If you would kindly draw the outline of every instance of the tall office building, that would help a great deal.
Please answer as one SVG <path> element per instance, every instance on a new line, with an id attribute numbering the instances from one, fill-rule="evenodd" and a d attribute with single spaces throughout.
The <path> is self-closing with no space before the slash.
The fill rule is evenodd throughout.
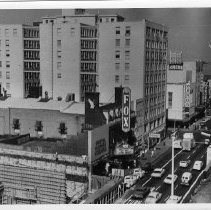
<path id="1" fill-rule="evenodd" d="M 2 94 L 6 93 L 8 96 L 20 98 L 27 97 L 33 97 L 35 95 L 29 96 L 29 89 L 32 87 L 39 87 L 39 26 L 14 25 L 10 24 L 11 25 L 0 25 L 0 89 Z"/>
<path id="2" fill-rule="evenodd" d="M 126 22 L 123 17 L 116 15 L 98 15 L 98 16 L 86 14 L 84 10 L 75 11 L 71 10 L 63 11 L 63 17 L 44 18 L 40 27 L 41 59 L 41 81 L 43 89 L 43 94 L 46 90 L 49 96 L 55 99 L 59 98 L 65 99 L 68 94 L 72 94 L 74 100 L 79 101 L 84 101 L 84 92 L 100 92 L 100 102 L 105 103 L 114 102 L 114 88 L 120 86 L 127 86 L 131 88 L 132 100 L 136 110 L 136 99 L 143 99 L 145 106 L 140 106 L 144 115 L 143 123 L 144 129 L 144 134 L 140 138 L 147 140 L 151 132 L 155 133 L 165 129 L 165 112 L 166 78 L 167 56 L 168 37 L 167 27 L 162 25 L 145 20 L 137 22 Z"/>

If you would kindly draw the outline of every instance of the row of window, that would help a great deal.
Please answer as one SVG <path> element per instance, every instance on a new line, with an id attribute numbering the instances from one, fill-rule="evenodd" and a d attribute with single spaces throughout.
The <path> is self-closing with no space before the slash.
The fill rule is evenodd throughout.
<path id="1" fill-rule="evenodd" d="M 81 34 L 80 32 L 81 36 L 81 37 L 86 38 L 96 38 L 97 36 L 97 29 L 82 28 L 81 29 Z"/>
<path id="2" fill-rule="evenodd" d="M 39 51 L 35 51 L 29 50 L 30 51 L 24 50 L 24 59 L 27 60 L 39 60 L 40 58 L 40 52 Z"/>
<path id="3" fill-rule="evenodd" d="M 81 71 L 84 72 L 97 72 L 97 63 L 89 63 L 91 62 L 87 63 L 82 62 L 81 65 Z"/>
<path id="4" fill-rule="evenodd" d="M 6 61 L 6 68 L 10 68 L 11 63 L 9 62 L 11 61 Z M 0 61 L 0 67 L 2 67 L 2 61 Z"/>
<path id="5" fill-rule="evenodd" d="M 84 61 L 96 61 L 97 59 L 97 52 L 95 51 L 81 51 L 81 60 Z"/>
<path id="6" fill-rule="evenodd" d="M 10 31 L 11 30 L 12 30 L 12 33 L 14 37 L 17 37 L 18 31 L 18 29 L 8 29 L 4 29 L 4 33 L 5 37 L 9 37 Z M 0 30 L 0 36 L 4 35 L 3 34 L 3 30 L 1 28 Z"/>
<path id="7" fill-rule="evenodd" d="M 6 79 L 10 79 L 10 72 L 8 70 L 6 73 Z M 0 78 L 2 78 L 3 74 L 2 76 L 2 71 L 0 71 Z"/>
<path id="8" fill-rule="evenodd" d="M 97 47 L 97 40 L 81 40 L 81 49 L 96 49 Z"/>
<path id="9" fill-rule="evenodd" d="M 126 37 L 127 36 L 130 36 L 131 34 L 131 30 L 130 26 L 126 26 L 125 29 L 124 33 Z M 120 27 L 116 27 L 115 34 L 117 35 L 121 35 L 121 32 Z"/>
<path id="10" fill-rule="evenodd" d="M 124 75 L 124 84 L 129 84 L 130 78 L 130 76 L 128 75 Z M 120 83 L 120 75 L 115 75 L 115 83 L 118 84 Z"/>
<path id="11" fill-rule="evenodd" d="M 116 39 L 115 41 L 115 45 L 116 47 L 120 47 L 121 43 L 121 40 L 120 39 Z M 125 47 L 129 47 L 130 45 L 130 39 L 125 39 L 125 44 L 124 42 Z"/>
<path id="12" fill-rule="evenodd" d="M 40 63 L 38 62 L 24 62 L 24 70 L 28 70 L 33 71 L 31 70 L 39 71 L 40 69 Z"/>
<path id="13" fill-rule="evenodd" d="M 158 118 L 158 119 L 153 121 L 153 122 L 148 123 L 144 125 L 144 132 L 150 132 L 148 131 L 152 130 L 160 125 L 162 125 L 165 121 L 164 115 L 163 117 Z"/>
<path id="14" fill-rule="evenodd" d="M 145 82 L 148 83 L 158 82 L 165 81 L 166 75 L 164 72 L 162 75 L 160 73 L 159 75 L 157 74 L 149 76 L 147 73 L 145 76 Z"/>
<path id="15" fill-rule="evenodd" d="M 38 72 L 24 72 L 24 76 L 25 80 L 32 80 L 37 79 L 35 80 L 39 79 L 40 75 L 40 73 Z"/>
<path id="16" fill-rule="evenodd" d="M 153 86 L 149 87 L 146 87 L 145 90 L 145 95 L 153 94 L 158 93 L 162 91 L 165 91 L 165 84 L 161 84 L 163 85 L 160 85 L 152 87 Z"/>
<path id="17" fill-rule="evenodd" d="M 126 70 L 130 70 L 130 63 L 124 63 L 124 69 Z M 120 63 L 115 63 L 115 68 L 116 70 L 120 70 Z"/>
<path id="18" fill-rule="evenodd" d="M 91 83 L 96 83 L 96 80 L 97 76 L 92 74 L 81 74 L 81 82 L 84 83 L 84 82 Z"/>
<path id="19" fill-rule="evenodd" d="M 158 104 L 163 102 L 165 99 L 165 95 L 158 95 L 160 96 L 156 96 L 149 98 L 151 99 L 145 99 L 145 106 L 148 107 L 148 105 L 151 106 L 158 105 Z"/>
<path id="20" fill-rule="evenodd" d="M 149 49 L 159 49 L 166 50 L 168 45 L 167 42 L 157 41 L 153 41 L 152 39 L 152 41 L 147 39 L 146 42 L 146 48 Z"/>
<path id="21" fill-rule="evenodd" d="M 146 60 L 154 60 L 154 59 L 158 61 L 159 59 L 159 61 L 166 60 L 167 60 L 167 53 L 165 52 L 161 53 L 163 52 L 155 52 L 151 51 L 153 52 L 147 51 L 146 52 Z"/>
<path id="22" fill-rule="evenodd" d="M 155 37 L 159 38 L 159 37 L 163 38 L 167 38 L 168 32 L 166 31 L 153 28 L 152 28 L 148 26 L 146 28 L 146 35 L 148 36 Z"/>
<path id="23" fill-rule="evenodd" d="M 24 40 L 24 49 L 40 49 L 40 41 L 36 40 Z"/>
<path id="24" fill-rule="evenodd" d="M 10 50 L 8 49 L 6 49 L 5 54 L 6 57 L 10 57 Z M 2 55 L 2 51 L 0 49 L 0 58 Z"/>
<path id="25" fill-rule="evenodd" d="M 125 60 L 129 60 L 130 58 L 130 51 L 125 51 Z M 116 51 L 115 54 L 115 58 L 117 59 L 121 59 L 121 55 L 120 51 Z"/>
<path id="26" fill-rule="evenodd" d="M 25 29 L 23 30 L 24 36 L 24 38 L 39 38 L 39 30 L 31 29 Z"/>
<path id="27" fill-rule="evenodd" d="M 158 108 L 150 109 L 150 110 L 145 112 L 145 117 L 144 115 L 145 120 L 148 120 L 152 118 L 156 117 L 164 112 L 164 110 L 165 106 L 163 105 L 162 107 Z M 162 120 L 161 123 L 162 125 Z"/>
<path id="28" fill-rule="evenodd" d="M 84 97 L 86 91 L 87 92 L 96 92 L 96 88 L 97 84 L 95 83 L 93 84 L 88 84 L 84 85 L 86 84 L 81 84 L 81 90 L 82 92 L 81 97 Z"/>
<path id="29" fill-rule="evenodd" d="M 27 91 L 28 90 L 32 87 L 39 87 L 40 85 L 40 83 L 38 82 L 26 82 L 24 86 L 25 86 L 25 90 Z"/>
<path id="30" fill-rule="evenodd" d="M 155 70 L 166 70 L 167 68 L 167 63 L 165 62 L 163 62 L 159 61 L 161 62 L 156 62 L 150 63 L 152 62 L 146 62 L 145 65 L 145 69 L 146 71 Z"/>

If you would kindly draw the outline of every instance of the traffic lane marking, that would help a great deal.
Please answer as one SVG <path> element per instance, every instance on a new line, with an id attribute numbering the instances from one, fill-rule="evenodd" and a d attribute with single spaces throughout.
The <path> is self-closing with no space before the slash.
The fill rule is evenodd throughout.
<path id="1" fill-rule="evenodd" d="M 142 186 L 146 185 L 152 178 L 151 178 L 147 180 Z"/>
<path id="2" fill-rule="evenodd" d="M 162 168 L 166 167 L 172 160 L 172 158 L 162 167 Z M 177 153 L 174 157 L 174 160 L 182 151 L 181 149 L 181 151 Z"/>
<path id="3" fill-rule="evenodd" d="M 162 185 L 158 186 L 155 190 L 157 191 L 161 186 Z"/>

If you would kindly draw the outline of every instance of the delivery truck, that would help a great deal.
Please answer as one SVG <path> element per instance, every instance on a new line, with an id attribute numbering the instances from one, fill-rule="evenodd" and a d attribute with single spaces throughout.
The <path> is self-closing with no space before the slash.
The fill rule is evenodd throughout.
<path id="1" fill-rule="evenodd" d="M 195 141 L 193 133 L 184 133 L 183 136 L 182 145 L 182 149 L 186 151 L 191 151 L 191 149 L 195 147 Z"/>

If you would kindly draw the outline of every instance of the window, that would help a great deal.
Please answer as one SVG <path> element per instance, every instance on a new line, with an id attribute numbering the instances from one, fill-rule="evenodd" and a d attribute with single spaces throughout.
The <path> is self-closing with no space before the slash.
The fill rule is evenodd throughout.
<path id="1" fill-rule="evenodd" d="M 57 62 L 57 69 L 60 70 L 61 70 L 61 62 Z"/>
<path id="2" fill-rule="evenodd" d="M 6 79 L 10 79 L 10 72 L 7 71 L 6 74 Z"/>
<path id="3" fill-rule="evenodd" d="M 67 134 L 67 128 L 65 123 L 63 122 L 61 122 L 59 126 L 59 132 L 62 136 L 62 134 Z"/>
<path id="4" fill-rule="evenodd" d="M 8 48 L 9 44 L 9 40 L 5 40 L 5 44 Z"/>
<path id="5" fill-rule="evenodd" d="M 168 92 L 168 108 L 172 108 L 172 102 L 173 96 L 173 92 Z"/>
<path id="6" fill-rule="evenodd" d="M 119 75 L 115 75 L 115 83 L 119 83 Z"/>
<path id="7" fill-rule="evenodd" d="M 75 35 L 75 28 L 70 28 L 70 35 L 73 36 Z"/>
<path id="8" fill-rule="evenodd" d="M 130 59 L 130 51 L 125 51 L 125 59 L 128 60 Z"/>
<path id="9" fill-rule="evenodd" d="M 0 67 L 2 67 L 2 61 L 0 61 Z"/>
<path id="10" fill-rule="evenodd" d="M 114 22 L 114 18 L 111 18 L 111 22 Z"/>
<path id="11" fill-rule="evenodd" d="M 9 57 L 10 56 L 10 52 L 7 48 L 6 53 L 6 57 Z"/>
<path id="12" fill-rule="evenodd" d="M 120 35 L 120 27 L 116 27 L 116 35 Z"/>
<path id="13" fill-rule="evenodd" d="M 120 69 L 120 63 L 115 63 L 115 69 L 118 70 Z"/>
<path id="14" fill-rule="evenodd" d="M 57 73 L 57 78 L 61 78 L 61 73 Z"/>
<path id="15" fill-rule="evenodd" d="M 42 131 L 43 128 L 42 121 L 36 121 L 35 126 L 35 131 L 40 132 L 38 131 Z"/>
<path id="16" fill-rule="evenodd" d="M 130 70 L 130 63 L 125 63 L 125 69 L 126 71 Z"/>
<path id="17" fill-rule="evenodd" d="M 126 26 L 125 36 L 130 36 L 130 26 Z"/>
<path id="18" fill-rule="evenodd" d="M 0 71 L 0 78 L 2 78 L 2 71 Z"/>
<path id="19" fill-rule="evenodd" d="M 116 51 L 116 56 L 115 54 L 116 58 L 116 59 L 120 59 L 120 51 Z"/>
<path id="20" fill-rule="evenodd" d="M 9 35 L 9 29 L 5 29 L 5 36 L 8 37 Z"/>
<path id="21" fill-rule="evenodd" d="M 57 51 L 57 58 L 61 58 L 61 51 Z"/>
<path id="22" fill-rule="evenodd" d="M 61 48 L 61 40 L 57 40 L 57 48 Z"/>
<path id="23" fill-rule="evenodd" d="M 116 39 L 115 42 L 115 46 L 118 47 L 120 46 L 120 39 Z"/>
<path id="24" fill-rule="evenodd" d="M 9 90 L 10 90 L 10 83 L 6 83 L 6 89 Z"/>
<path id="25" fill-rule="evenodd" d="M 60 36 L 61 34 L 61 28 L 57 28 L 57 36 Z"/>
<path id="26" fill-rule="evenodd" d="M 130 46 L 130 39 L 125 39 L 125 46 L 128 47 Z"/>
<path id="27" fill-rule="evenodd" d="M 17 37 L 17 34 L 18 30 L 17 29 L 13 29 L 13 36 L 16 37 Z"/>
<path id="28" fill-rule="evenodd" d="M 20 123 L 19 119 L 13 119 L 13 128 L 19 130 L 20 128 Z"/>
<path id="29" fill-rule="evenodd" d="M 125 84 L 129 84 L 129 75 L 125 75 Z"/>
<path id="30" fill-rule="evenodd" d="M 10 68 L 10 61 L 6 61 L 6 68 Z"/>

